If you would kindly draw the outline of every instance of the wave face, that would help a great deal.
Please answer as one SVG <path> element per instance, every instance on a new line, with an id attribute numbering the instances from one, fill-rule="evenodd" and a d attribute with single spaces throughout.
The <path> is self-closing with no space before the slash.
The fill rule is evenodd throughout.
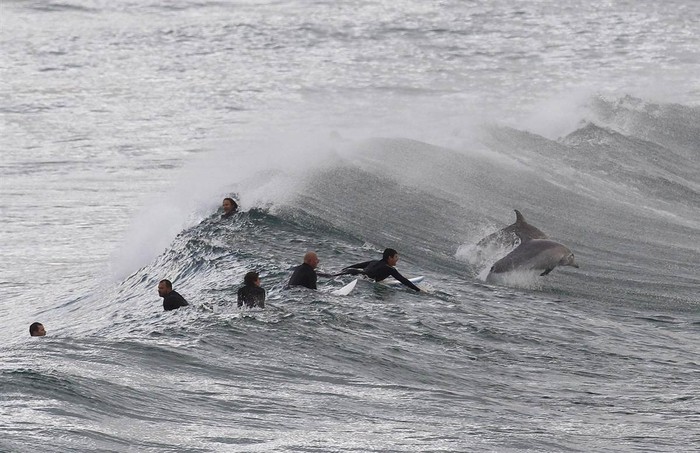
<path id="1" fill-rule="evenodd" d="M 0 265 L 0 451 L 276 452 L 539 451 L 685 451 L 699 440 L 697 392 L 700 262 L 700 116 L 697 1 L 557 1 L 243 2 L 239 1 L 115 2 L 67 0 L 3 2 L 0 107 L 0 198 L 2 259 Z M 574 252 L 581 268 L 557 268 L 545 278 L 528 272 L 510 274 L 496 285 L 485 281 L 491 265 L 509 252 L 511 246 L 478 247 L 479 240 L 515 221 L 514 208 L 539 229 Z M 408 276 L 425 275 L 421 294 L 361 281 L 348 297 L 331 295 L 351 278 L 320 279 L 319 291 L 283 288 L 307 249 L 316 251 L 326 272 L 378 257 L 386 246 L 400 251 L 399 271 Z M 269 295 L 265 309 L 238 310 L 235 295 L 246 271 L 257 270 Z M 165 313 L 155 287 L 166 277 L 192 305 Z M 241 212 L 223 221 L 217 207 L 230 194 L 240 202 Z M 43 322 L 49 335 L 30 339 L 26 329 L 33 320 Z"/>
<path id="2" fill-rule="evenodd" d="M 81 297 L 44 314 L 56 324 L 72 325 L 41 342 L 16 342 L 4 347 L 3 395 L 16 416 L 2 427 L 10 433 L 3 446 L 21 451 L 24 436 L 17 423 L 44 427 L 41 436 L 58 438 L 58 449 L 113 449 L 166 450 L 175 445 L 207 451 L 343 447 L 358 451 L 402 450 L 422 445 L 449 451 L 490 448 L 576 450 L 583 440 L 591 450 L 605 450 L 613 439 L 623 439 L 632 448 L 674 449 L 694 440 L 692 373 L 694 369 L 697 320 L 699 199 L 698 164 L 690 145 L 697 120 L 678 134 L 687 139 L 653 141 L 655 124 L 667 122 L 680 108 L 638 104 L 632 100 L 597 101 L 601 116 L 557 141 L 510 128 L 487 128 L 480 137 L 485 149 L 475 152 L 439 147 L 408 139 L 377 139 L 338 145 L 322 167 L 310 170 L 284 201 L 245 211 L 223 220 L 217 212 L 181 232 L 158 257 L 120 282 L 113 290 Z M 515 276 L 503 286 L 482 283 L 483 272 L 504 250 L 476 251 L 479 238 L 514 221 L 513 208 L 521 210 L 529 222 L 574 250 L 582 269 L 558 268 L 547 277 Z M 349 297 L 329 294 L 351 278 L 322 279 L 319 292 L 282 288 L 306 249 L 317 250 L 323 270 L 334 271 L 352 263 L 375 258 L 389 245 L 400 250 L 399 268 L 406 276 L 425 275 L 427 293 L 415 294 L 362 281 Z M 258 270 L 269 297 L 266 310 L 237 310 L 235 295 L 245 271 Z M 193 306 L 174 312 L 163 313 L 155 289 L 160 278 L 169 278 Z M 613 422 L 617 431 L 592 437 Z M 655 420 L 661 409 L 673 423 Z M 642 112 L 672 111 L 667 117 Z M 261 172 L 256 184 L 270 185 Z M 683 109 L 698 120 L 698 109 Z M 623 115 L 625 128 L 615 126 Z M 272 180 L 288 177 L 274 172 Z"/>

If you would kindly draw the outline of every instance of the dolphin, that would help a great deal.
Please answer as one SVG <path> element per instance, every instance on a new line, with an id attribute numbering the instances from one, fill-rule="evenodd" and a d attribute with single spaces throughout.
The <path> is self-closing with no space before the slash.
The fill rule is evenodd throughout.
<path id="1" fill-rule="evenodd" d="M 516 270 L 533 270 L 542 271 L 541 276 L 547 275 L 557 266 L 570 266 L 578 268 L 571 250 L 562 244 L 548 239 L 532 239 L 523 241 L 520 245 L 503 258 L 498 261 L 492 266 L 488 275 L 487 280 L 494 275 Z"/>
<path id="2" fill-rule="evenodd" d="M 510 247 L 514 247 L 519 243 L 534 239 L 546 239 L 547 237 L 542 231 L 526 222 L 524 216 L 515 208 L 516 219 L 515 223 L 489 235 L 479 241 L 476 246 L 481 249 L 491 246 L 496 246 L 500 248 Z"/>

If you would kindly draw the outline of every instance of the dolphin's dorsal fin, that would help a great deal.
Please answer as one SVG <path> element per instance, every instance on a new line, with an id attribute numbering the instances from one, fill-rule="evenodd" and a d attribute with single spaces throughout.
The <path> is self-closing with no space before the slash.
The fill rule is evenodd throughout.
<path id="1" fill-rule="evenodd" d="M 537 228 L 527 223 L 527 222 L 521 212 L 515 209 L 516 217 L 516 221 L 513 225 L 513 232 L 521 241 L 521 243 L 534 239 L 543 239 L 548 237 L 544 233 Z"/>
<path id="2" fill-rule="evenodd" d="M 532 239 L 522 228 L 528 225 L 523 216 L 519 210 L 515 209 L 516 218 L 515 227 L 513 233 L 520 239 L 521 243 L 526 242 Z"/>
<path id="3" fill-rule="evenodd" d="M 516 215 L 516 222 L 514 222 L 518 225 L 525 224 L 527 223 L 524 218 L 522 214 L 516 208 L 514 211 Z"/>

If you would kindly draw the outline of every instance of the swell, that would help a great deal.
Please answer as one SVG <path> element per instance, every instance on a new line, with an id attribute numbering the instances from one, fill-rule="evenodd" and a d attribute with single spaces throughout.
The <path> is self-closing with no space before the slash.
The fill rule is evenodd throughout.
<path id="1" fill-rule="evenodd" d="M 478 151 L 443 148 L 412 140 L 383 138 L 348 144 L 329 165 L 310 171 L 285 202 L 238 214 L 231 222 L 220 222 L 217 213 L 179 235 L 162 255 L 121 283 L 118 299 L 151 298 L 143 288 L 154 288 L 161 277 L 186 284 L 197 298 L 213 303 L 232 303 L 242 275 L 248 270 L 257 270 L 276 298 L 291 271 L 306 250 L 318 251 L 323 269 L 333 271 L 352 263 L 375 258 L 385 246 L 398 249 L 406 269 L 419 274 L 429 273 L 473 281 L 482 270 L 458 258 L 456 251 L 463 245 L 477 242 L 487 230 L 513 223 L 512 209 L 519 209 L 531 223 L 544 231 L 548 236 L 569 246 L 583 262 L 581 271 L 564 271 L 548 289 L 611 302 L 629 296 L 637 303 L 655 304 L 659 299 L 692 302 L 692 286 L 698 282 L 691 265 L 697 261 L 700 200 L 697 178 L 698 163 L 686 159 L 682 145 L 670 150 L 668 141 L 657 143 L 588 122 L 561 140 L 551 140 L 528 132 L 505 128 L 487 128 L 479 139 L 485 148 Z M 656 109 L 677 115 L 677 108 Z M 691 135 L 698 131 L 691 126 L 684 132 Z M 695 109 L 679 110 L 695 116 Z"/>
<path id="2" fill-rule="evenodd" d="M 631 96 L 626 96 L 619 99 L 607 99 L 600 97 L 596 97 L 591 100 L 592 112 L 598 122 L 623 134 L 637 137 L 642 140 L 657 144 L 673 152 L 689 164 L 697 166 L 697 159 L 700 142 L 700 108 L 677 104 L 661 104 L 648 102 Z"/>
<path id="3" fill-rule="evenodd" d="M 135 312 L 141 313 L 139 325 L 147 331 L 160 321 L 160 302 L 155 289 L 160 278 L 171 279 L 186 297 L 205 307 L 235 305 L 235 292 L 246 271 L 258 270 L 273 302 L 289 297 L 281 289 L 306 250 L 316 250 L 321 258 L 321 269 L 333 272 L 355 262 L 376 258 L 386 246 L 398 249 L 402 257 L 400 268 L 404 274 L 425 275 L 442 286 L 452 279 L 478 288 L 481 268 L 461 258 L 457 252 L 463 245 L 474 244 L 491 231 L 513 222 L 512 209 L 520 209 L 528 221 L 573 250 L 583 267 L 579 270 L 558 270 L 554 278 L 544 279 L 538 290 L 555 294 L 567 294 L 612 304 L 621 300 L 649 306 L 662 302 L 688 310 L 694 300 L 693 287 L 699 283 L 693 265 L 698 259 L 697 236 L 700 206 L 697 188 L 697 162 L 686 159 L 682 145 L 673 149 L 588 122 L 561 140 L 550 140 L 532 133 L 506 128 L 488 128 L 480 136 L 483 149 L 451 149 L 406 139 L 381 138 L 348 144 L 330 163 L 309 171 L 285 201 L 240 213 L 228 221 L 221 221 L 217 212 L 179 234 L 156 259 L 135 272 L 106 294 L 81 295 L 55 309 L 74 321 L 88 324 L 97 311 L 122 334 L 131 335 Z M 691 126 L 684 131 L 692 136 L 697 130 Z"/>

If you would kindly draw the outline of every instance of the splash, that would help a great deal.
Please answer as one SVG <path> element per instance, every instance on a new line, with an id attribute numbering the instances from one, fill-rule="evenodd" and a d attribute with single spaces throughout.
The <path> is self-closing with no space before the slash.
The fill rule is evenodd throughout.
<path id="1" fill-rule="evenodd" d="M 536 290 L 541 290 L 543 286 L 543 281 L 540 275 L 541 271 L 537 270 L 515 270 L 509 272 L 489 275 L 487 270 L 484 276 L 483 270 L 480 274 L 479 278 L 490 283 L 516 288 Z"/>
<path id="2" fill-rule="evenodd" d="M 112 254 L 111 267 L 113 277 L 118 281 L 151 261 L 170 245 L 174 238 L 181 232 L 216 214 L 224 197 L 232 197 L 238 201 L 240 211 L 246 211 L 253 207 L 266 207 L 272 210 L 289 205 L 313 176 L 314 171 L 334 164 L 343 159 L 343 148 L 337 138 L 330 136 L 319 141 L 291 134 L 263 141 L 233 141 L 215 144 L 212 151 L 186 162 L 181 169 L 173 171 L 170 177 L 173 187 L 165 193 L 157 194 L 144 203 L 144 208 L 133 220 L 120 247 Z"/>

